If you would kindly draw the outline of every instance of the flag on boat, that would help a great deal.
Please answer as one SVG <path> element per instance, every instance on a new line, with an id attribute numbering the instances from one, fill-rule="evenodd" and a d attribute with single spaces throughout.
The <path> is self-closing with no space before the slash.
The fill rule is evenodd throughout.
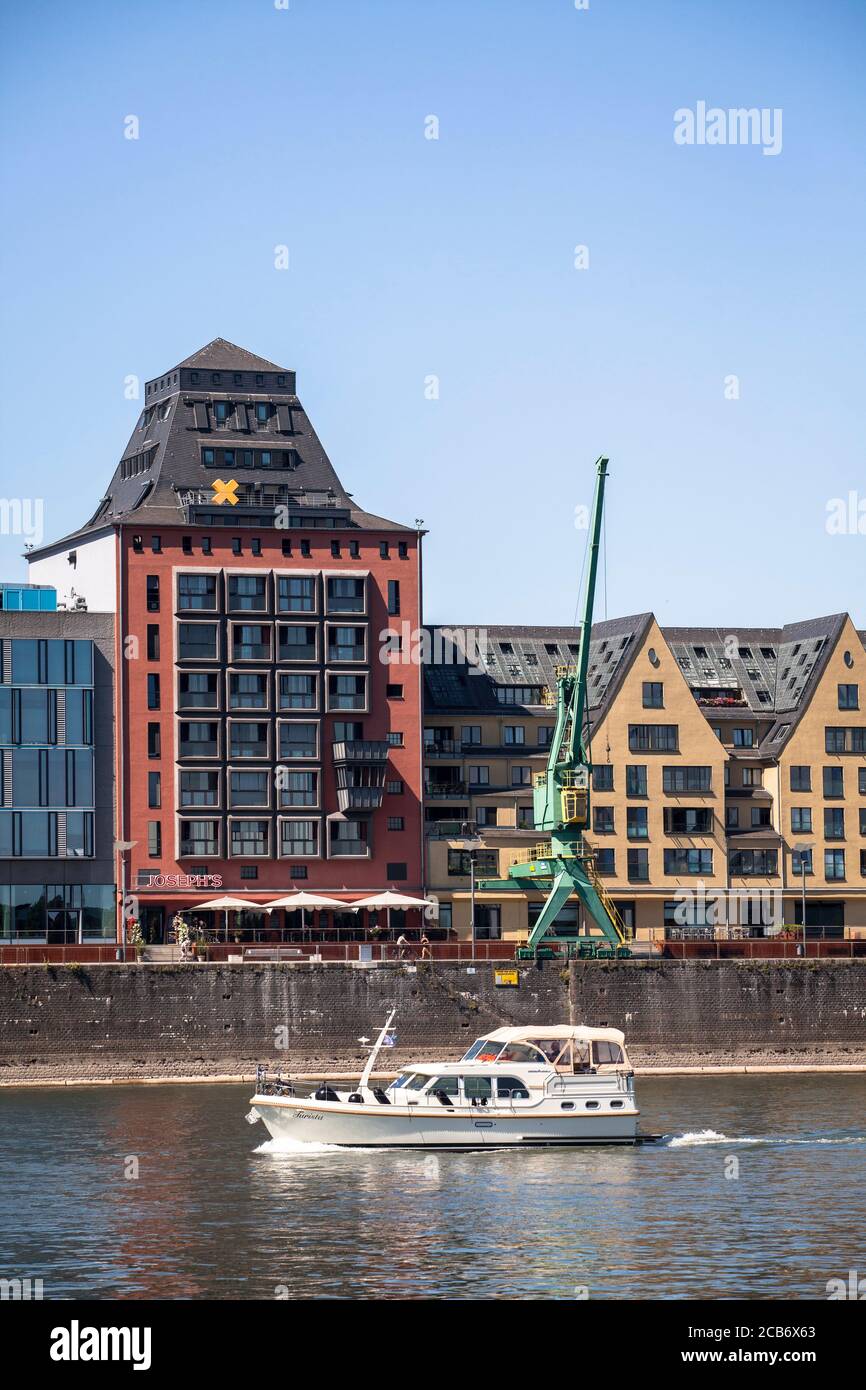
<path id="1" fill-rule="evenodd" d="M 397 1036 L 396 1033 L 386 1033 L 382 1041 L 382 1047 L 392 1047 L 396 1046 L 396 1040 Z"/>

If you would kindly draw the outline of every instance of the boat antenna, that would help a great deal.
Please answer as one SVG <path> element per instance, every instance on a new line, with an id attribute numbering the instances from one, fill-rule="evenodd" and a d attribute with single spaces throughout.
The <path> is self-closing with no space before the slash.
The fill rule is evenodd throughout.
<path id="1" fill-rule="evenodd" d="M 384 1044 L 389 1033 L 394 1018 L 396 1014 L 396 1006 L 391 1011 L 371 1051 L 359 1081 L 357 1089 L 360 1093 L 368 1083 L 376 1057 Z"/>

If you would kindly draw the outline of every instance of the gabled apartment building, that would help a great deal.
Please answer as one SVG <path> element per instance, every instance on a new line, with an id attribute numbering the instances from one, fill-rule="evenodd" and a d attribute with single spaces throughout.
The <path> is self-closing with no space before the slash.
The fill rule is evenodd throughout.
<path id="1" fill-rule="evenodd" d="M 625 922 L 639 938 L 709 933 L 717 923 L 759 936 L 772 923 L 800 926 L 805 886 L 807 934 L 866 937 L 866 638 L 844 614 L 774 629 L 662 629 L 650 613 L 593 625 L 589 669 L 589 724 L 593 770 L 591 843 L 600 872 Z M 553 712 L 543 702 L 545 689 L 554 687 L 557 666 L 575 664 L 580 634 L 572 628 L 490 628 L 479 661 L 443 660 L 427 668 L 425 679 L 425 813 L 428 889 L 440 898 L 441 920 L 461 937 L 468 936 L 474 899 L 476 936 L 515 939 L 525 935 L 543 900 L 541 894 L 472 892 L 473 861 L 476 881 L 502 876 L 524 847 L 533 843 L 531 777 L 544 768 Z M 580 930 L 577 902 L 565 912 L 559 930 Z"/>

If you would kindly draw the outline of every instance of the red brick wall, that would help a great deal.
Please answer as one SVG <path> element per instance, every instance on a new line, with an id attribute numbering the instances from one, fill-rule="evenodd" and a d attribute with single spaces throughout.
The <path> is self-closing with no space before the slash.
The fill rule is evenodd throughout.
<path id="1" fill-rule="evenodd" d="M 133 552 L 131 527 L 124 527 L 120 560 L 123 570 L 124 610 L 122 642 L 129 636 L 137 638 L 137 654 L 120 660 L 125 706 L 121 746 L 124 763 L 125 839 L 138 842 L 129 855 L 129 884 L 134 892 L 138 869 L 146 869 L 168 874 L 190 873 L 190 860 L 175 858 L 175 690 L 174 643 L 175 621 L 175 571 L 202 569 L 368 572 L 370 713 L 322 713 L 322 811 L 314 813 L 322 818 L 323 857 L 309 860 L 306 881 L 290 879 L 290 867 L 301 860 L 206 860 L 209 873 L 222 875 L 224 890 L 289 891 L 293 888 L 372 890 L 387 887 L 386 863 L 406 862 L 408 877 L 393 886 L 415 892 L 422 887 L 422 740 L 421 667 L 408 661 L 388 666 L 379 660 L 379 633 L 390 626 L 399 631 L 406 622 L 411 632 L 420 627 L 419 541 L 412 533 L 310 531 L 310 556 L 300 556 L 300 535 L 292 532 L 293 557 L 282 555 L 284 532 L 225 527 L 204 532 L 212 539 L 212 554 L 201 554 L 201 528 L 141 526 L 144 553 Z M 385 794 L 382 808 L 371 814 L 372 855 L 368 860 L 324 857 L 326 815 L 338 810 L 331 750 L 334 719 L 362 719 L 365 738 L 384 739 L 389 731 L 402 730 L 405 744 L 390 751 L 387 777 L 404 782 L 403 796 Z M 161 770 L 162 808 L 157 811 L 147 807 L 148 772 Z M 147 723 L 160 722 L 162 755 L 158 762 L 147 757 Z M 158 819 L 162 825 L 162 856 L 157 860 L 148 856 L 148 822 Z M 146 576 L 160 577 L 160 613 L 147 613 Z M 147 709 L 147 675 L 160 674 L 161 710 Z M 387 580 L 400 580 L 400 616 L 388 619 Z M 160 659 L 147 660 L 147 623 L 160 624 Z M 240 862 L 259 864 L 257 881 L 240 880 Z M 388 680 L 403 684 L 403 700 L 386 699 Z M 403 815 L 403 831 L 386 830 L 388 815 Z M 243 537 L 243 556 L 235 557 L 230 547 L 234 533 Z M 347 555 L 349 534 L 361 544 L 357 560 Z M 253 535 L 261 539 L 262 555 L 256 558 L 249 549 Z M 162 553 L 151 551 L 151 534 L 159 531 Z M 181 537 L 192 537 L 193 554 L 182 553 Z M 380 540 L 389 541 L 390 559 L 380 558 Z M 331 556 L 331 540 L 341 540 L 341 558 Z M 408 558 L 398 558 L 398 539 L 407 543 Z"/>

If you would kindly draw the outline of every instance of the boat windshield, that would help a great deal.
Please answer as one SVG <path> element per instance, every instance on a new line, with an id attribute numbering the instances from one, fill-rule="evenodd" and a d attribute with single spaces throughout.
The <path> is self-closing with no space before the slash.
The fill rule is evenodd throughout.
<path id="1" fill-rule="evenodd" d="M 463 1061 L 473 1061 L 486 1062 L 495 1061 L 502 1049 L 502 1043 L 482 1038 L 475 1041 L 461 1059 Z"/>
<path id="2" fill-rule="evenodd" d="M 412 1079 L 414 1074 L 408 1071 L 399 1074 L 391 1084 L 391 1089 L 397 1089 L 406 1085 Z"/>

